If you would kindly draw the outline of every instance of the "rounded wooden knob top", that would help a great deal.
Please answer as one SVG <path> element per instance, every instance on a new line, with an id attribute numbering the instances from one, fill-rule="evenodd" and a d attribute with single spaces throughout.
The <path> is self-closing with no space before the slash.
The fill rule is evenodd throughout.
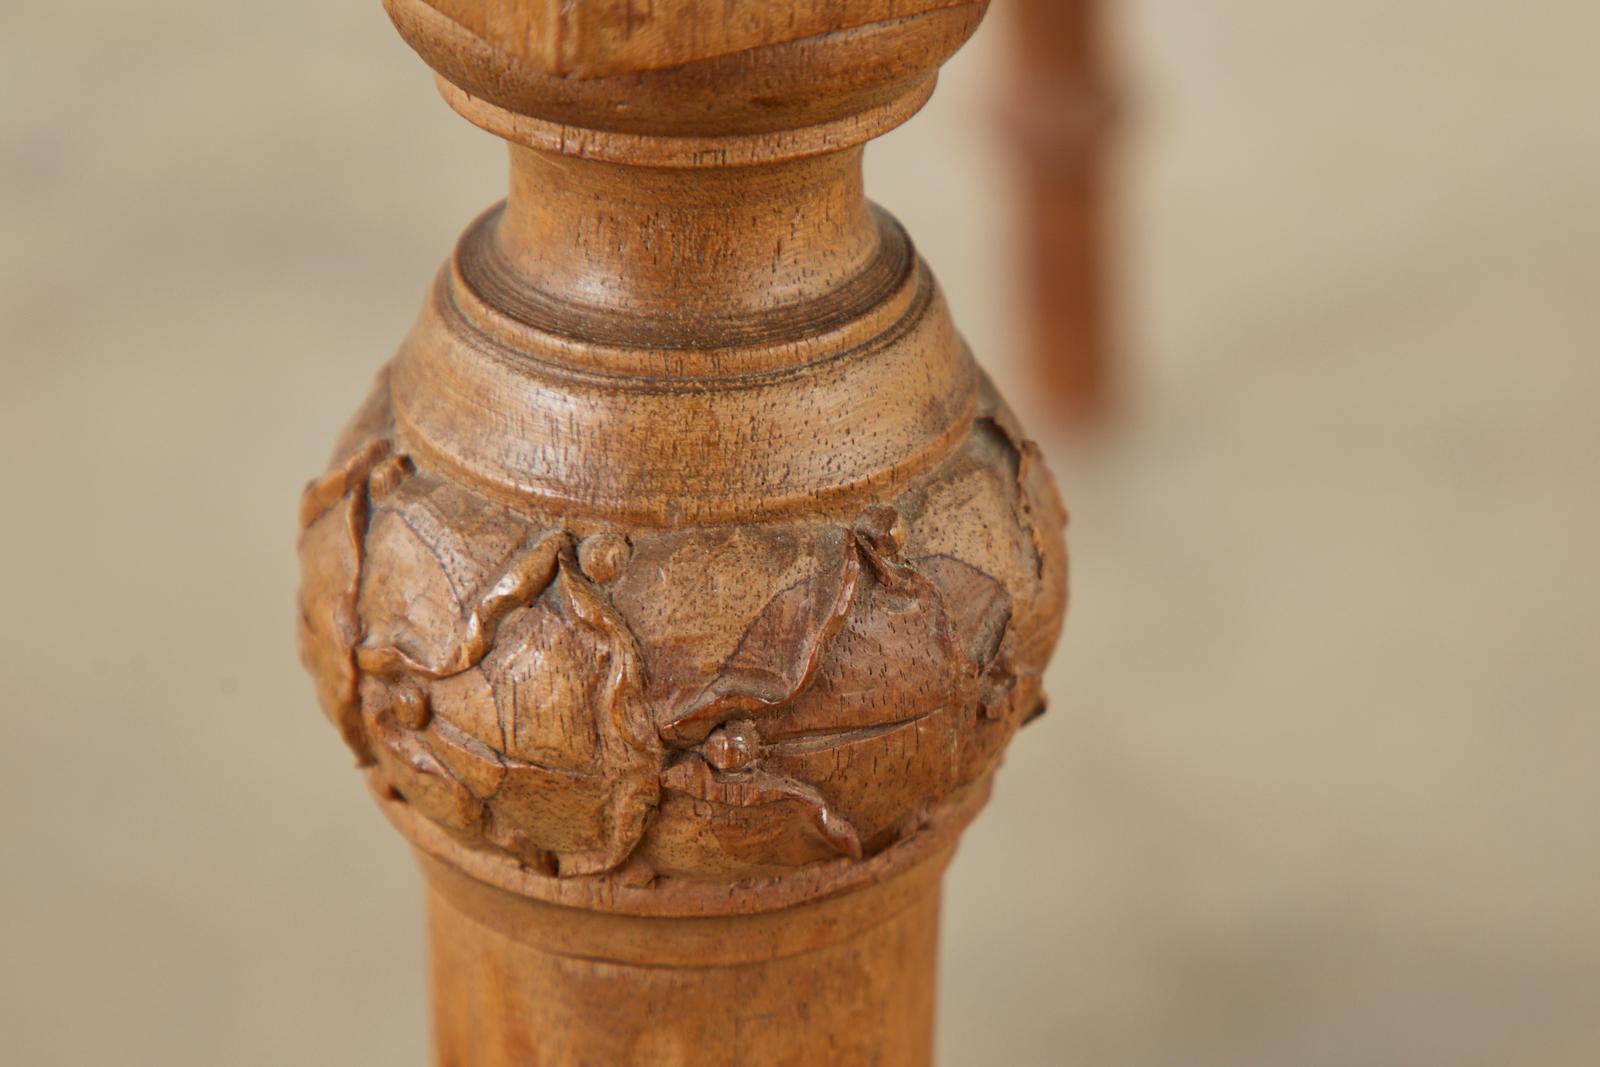
<path id="1" fill-rule="evenodd" d="M 716 166 L 805 156 L 858 144 L 903 122 L 929 97 L 936 70 L 976 29 L 989 0 L 658 0 L 652 3 L 536 0 L 384 0 L 401 36 L 438 72 L 447 101 L 470 120 L 509 140 L 570 155 L 652 165 Z"/>

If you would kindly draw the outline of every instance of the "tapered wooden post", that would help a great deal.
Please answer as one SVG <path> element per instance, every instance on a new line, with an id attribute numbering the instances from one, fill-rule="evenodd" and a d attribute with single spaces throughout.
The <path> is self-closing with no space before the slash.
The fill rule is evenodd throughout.
<path id="1" fill-rule="evenodd" d="M 416 849 L 427 883 L 437 1061 L 444 1065 L 925 1065 L 929 1062 L 940 876 L 1015 729 L 1041 707 L 1039 675 L 1058 632 L 1065 596 L 1064 517 L 1049 476 L 955 333 L 936 285 L 896 222 L 862 197 L 861 145 L 911 115 L 930 93 L 937 66 L 974 31 L 985 5 L 954 0 L 655 0 L 654 4 L 531 0 L 387 0 L 391 17 L 460 113 L 511 142 L 510 196 L 467 228 L 406 341 L 336 445 L 330 471 L 307 489 L 302 510 L 300 643 L 322 704 L 365 770 L 379 805 Z"/>

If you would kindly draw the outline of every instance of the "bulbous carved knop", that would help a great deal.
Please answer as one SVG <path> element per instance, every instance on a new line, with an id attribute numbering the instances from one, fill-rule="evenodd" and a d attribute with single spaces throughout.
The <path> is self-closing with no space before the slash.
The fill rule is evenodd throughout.
<path id="1" fill-rule="evenodd" d="M 606 874 L 720 881 L 775 874 L 829 859 L 867 857 L 914 833 L 941 807 L 985 781 L 1017 726 L 1041 708 L 1039 675 L 1057 635 L 1065 592 L 1064 514 L 1048 474 L 985 382 L 970 433 L 943 462 L 854 516 L 669 529 L 592 526 L 576 531 L 536 509 L 489 499 L 414 460 L 395 426 L 386 374 L 339 444 L 331 472 L 307 488 L 302 514 L 300 646 L 324 707 L 358 757 L 397 796 L 471 847 L 501 850 L 531 869 L 563 877 Z"/>

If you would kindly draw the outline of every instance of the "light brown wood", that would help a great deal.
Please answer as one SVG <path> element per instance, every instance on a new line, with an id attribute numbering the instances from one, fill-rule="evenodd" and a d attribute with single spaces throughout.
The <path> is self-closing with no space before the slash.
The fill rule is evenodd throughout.
<path id="1" fill-rule="evenodd" d="M 947 851 L 882 883 L 854 892 L 772 913 L 685 919 L 665 919 L 562 908 L 486 886 L 435 860 L 423 860 L 429 883 L 429 937 L 433 959 L 434 1019 L 440 1063 L 516 1067 L 536 1063 L 650 1064 L 654 1067 L 742 1067 L 749 1065 L 875 1064 L 884 1067 L 912 1067 L 930 1062 L 940 883 Z"/>
<path id="2" fill-rule="evenodd" d="M 1065 597 L 1064 515 L 1047 471 L 956 335 L 938 288 L 898 224 L 862 196 L 860 144 L 910 115 L 928 95 L 936 68 L 977 26 L 984 4 L 930 0 L 637 5 L 388 0 L 401 34 L 441 73 L 444 96 L 460 113 L 512 142 L 510 196 L 467 229 L 407 340 L 337 444 L 330 472 L 308 487 L 302 509 L 301 647 L 323 705 L 364 768 L 381 807 L 417 850 L 428 881 L 437 1054 L 440 1064 L 927 1064 L 930 1054 L 939 875 L 1016 728 L 1042 708 L 1039 675 L 1058 634 Z"/>

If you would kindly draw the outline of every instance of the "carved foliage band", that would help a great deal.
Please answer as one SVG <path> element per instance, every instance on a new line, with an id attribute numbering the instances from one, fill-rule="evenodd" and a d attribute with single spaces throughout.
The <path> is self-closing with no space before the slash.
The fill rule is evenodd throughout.
<path id="1" fill-rule="evenodd" d="M 1065 586 L 1060 505 L 1053 488 L 991 392 L 968 440 L 944 465 L 850 522 L 804 521 L 666 531 L 599 531 L 580 537 L 534 514 L 512 510 L 412 465 L 395 437 L 383 380 L 340 446 L 336 468 L 307 489 L 302 512 L 301 648 L 325 708 L 355 754 L 416 810 L 475 847 L 497 847 L 531 868 L 565 877 L 606 873 L 637 882 L 660 876 L 721 880 L 776 873 L 828 858 L 870 856 L 916 830 L 939 805 L 991 772 L 1013 730 L 1039 707 L 1038 673 L 1053 642 Z"/>

